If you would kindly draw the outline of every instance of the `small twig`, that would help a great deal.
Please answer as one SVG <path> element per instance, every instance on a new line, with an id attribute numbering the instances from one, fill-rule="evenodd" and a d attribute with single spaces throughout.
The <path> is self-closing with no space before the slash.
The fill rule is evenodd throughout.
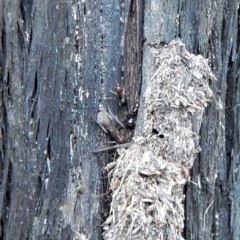
<path id="1" fill-rule="evenodd" d="M 112 190 L 111 189 L 106 192 L 101 194 L 100 194 L 95 197 L 99 198 L 97 197 L 102 197 L 109 194 Z"/>
<path id="2" fill-rule="evenodd" d="M 203 110 L 205 108 L 199 107 L 194 104 L 187 103 L 187 106 L 190 106 L 200 110 Z"/>
<path id="3" fill-rule="evenodd" d="M 188 169 L 185 169 L 187 168 L 182 165 L 181 168 L 184 178 L 187 180 L 189 179 L 189 174 Z"/>
<path id="4" fill-rule="evenodd" d="M 117 93 L 111 90 L 108 90 L 116 96 L 119 96 L 116 94 Z"/>
<path id="5" fill-rule="evenodd" d="M 93 153 L 97 154 L 98 153 L 110 150 L 119 148 L 123 148 L 128 147 L 134 143 L 135 142 L 128 142 L 130 143 L 120 144 L 119 144 L 112 146 L 99 149 L 93 151 Z"/>
<path id="6" fill-rule="evenodd" d="M 75 231 L 75 232 L 79 237 L 83 237 L 82 236 L 79 232 Z"/>
<path id="7" fill-rule="evenodd" d="M 104 220 L 99 217 L 95 216 L 95 218 L 102 222 L 104 222 Z"/>
<path id="8" fill-rule="evenodd" d="M 187 182 L 189 182 L 197 186 L 198 186 L 198 184 L 190 180 L 187 180 Z"/>
<path id="9" fill-rule="evenodd" d="M 207 208 L 204 214 L 204 228 L 203 228 L 205 231 L 205 218 L 206 214 L 213 203 L 214 201 L 213 199 L 212 201 Z"/>
<path id="10" fill-rule="evenodd" d="M 231 111 L 232 111 L 237 107 L 240 105 L 240 103 L 237 104 L 233 107 Z"/>

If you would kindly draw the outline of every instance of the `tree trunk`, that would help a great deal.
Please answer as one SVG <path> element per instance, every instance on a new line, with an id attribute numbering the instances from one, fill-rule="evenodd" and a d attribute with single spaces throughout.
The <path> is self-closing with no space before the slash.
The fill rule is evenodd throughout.
<path id="1" fill-rule="evenodd" d="M 201 132 L 201 151 L 195 162 L 191 175 L 192 181 L 197 183 L 197 185 L 188 182 L 186 189 L 186 206 L 185 239 L 240 239 L 239 216 L 240 212 L 238 207 L 239 189 L 239 172 L 238 168 L 239 162 L 239 107 L 234 107 L 239 101 L 239 30 L 239 1 L 202 1 L 198 2 L 194 1 L 167 1 L 160 3 L 157 1 L 145 1 L 144 18 L 144 35 L 146 39 L 144 46 L 143 57 L 143 92 L 145 86 L 144 82 L 150 77 L 150 69 L 153 64 L 155 54 L 163 43 L 168 43 L 173 39 L 179 36 L 189 51 L 209 58 L 212 64 L 212 68 L 218 80 L 211 85 L 214 92 L 214 99 L 206 112 L 206 117 L 203 122 Z"/>
<path id="2" fill-rule="evenodd" d="M 0 133 L 0 164 L 1 190 L 0 199 L 1 221 L 1 239 L 101 239 L 102 231 L 101 224 L 108 211 L 107 174 L 103 169 L 110 160 L 112 152 L 95 155 L 92 151 L 103 146 L 105 141 L 110 139 L 91 118 L 97 116 L 99 104 L 107 104 L 123 120 L 139 98 L 140 92 L 144 93 L 157 54 L 163 46 L 179 36 L 190 52 L 208 57 L 218 81 L 212 83 L 214 98 L 206 113 L 201 132 L 201 151 L 192 170 L 191 179 L 199 185 L 188 183 L 186 189 L 186 225 L 184 235 L 186 239 L 240 239 L 239 218 L 239 148 L 239 107 L 234 105 L 240 103 L 239 88 L 239 22 L 239 1 L 159 1 L 155 0 L 147 1 L 133 0 L 109 1 L 36 1 L 18 1 L 2 0 L 0 4 Z M 108 90 L 113 90 L 117 83 L 126 87 L 127 105 L 119 107 L 118 99 Z M 133 130 L 124 130 L 125 138 L 130 141 L 133 134 Z M 141 127 L 141 119 L 138 119 L 137 132 Z"/>

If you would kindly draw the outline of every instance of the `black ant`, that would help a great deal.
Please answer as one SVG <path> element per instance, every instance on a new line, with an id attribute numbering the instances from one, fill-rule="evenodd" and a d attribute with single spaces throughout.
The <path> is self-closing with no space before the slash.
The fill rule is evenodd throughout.
<path id="1" fill-rule="evenodd" d="M 126 118 L 125 122 L 126 120 L 126 124 L 129 128 L 133 128 L 135 127 L 136 117 L 138 112 L 139 104 L 137 101 L 134 106 L 134 107 L 131 108 L 131 112 L 127 114 Z"/>

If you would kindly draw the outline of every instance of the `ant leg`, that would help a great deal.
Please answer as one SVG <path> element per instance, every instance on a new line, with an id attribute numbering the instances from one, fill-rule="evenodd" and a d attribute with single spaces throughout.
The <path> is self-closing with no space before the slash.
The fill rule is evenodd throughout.
<path id="1" fill-rule="evenodd" d="M 116 94 L 117 93 L 111 90 L 108 90 L 116 96 L 119 96 Z"/>

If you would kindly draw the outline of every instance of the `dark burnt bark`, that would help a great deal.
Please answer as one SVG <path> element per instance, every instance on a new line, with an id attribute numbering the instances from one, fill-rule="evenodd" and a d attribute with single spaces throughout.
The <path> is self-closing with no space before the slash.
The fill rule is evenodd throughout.
<path id="1" fill-rule="evenodd" d="M 91 116 L 97 115 L 99 103 L 108 103 L 113 111 L 124 118 L 136 101 L 140 92 L 141 74 L 143 75 L 143 93 L 154 62 L 155 55 L 164 44 L 177 37 L 181 38 L 191 52 L 209 57 L 218 81 L 211 83 L 215 96 L 206 114 L 201 133 L 201 151 L 192 171 L 192 180 L 201 184 L 200 189 L 189 182 L 186 192 L 186 239 L 240 239 L 239 220 L 239 111 L 240 107 L 232 108 L 240 102 L 239 89 L 239 0 L 229 1 L 145 1 L 135 0 L 119 1 L 115 0 L 97 1 L 48 1 L 26 0 L 18 1 L 2 0 L 0 5 L 0 164 L 1 192 L 0 196 L 1 228 L 1 239 L 80 239 L 84 236 L 89 239 L 101 239 L 101 225 L 105 212 L 105 195 L 100 194 L 107 192 L 106 174 L 102 169 L 110 159 L 109 153 L 94 155 L 91 150 L 101 147 L 107 138 L 92 120 Z M 119 107 L 118 102 L 109 91 L 115 87 L 117 81 L 127 89 L 128 101 L 127 106 Z M 129 141 L 133 133 L 126 129 L 125 135 Z M 143 66 L 141 65 L 142 45 L 143 43 Z M 141 114 L 138 127 L 141 128 Z M 144 31 L 142 29 L 144 15 Z"/>

